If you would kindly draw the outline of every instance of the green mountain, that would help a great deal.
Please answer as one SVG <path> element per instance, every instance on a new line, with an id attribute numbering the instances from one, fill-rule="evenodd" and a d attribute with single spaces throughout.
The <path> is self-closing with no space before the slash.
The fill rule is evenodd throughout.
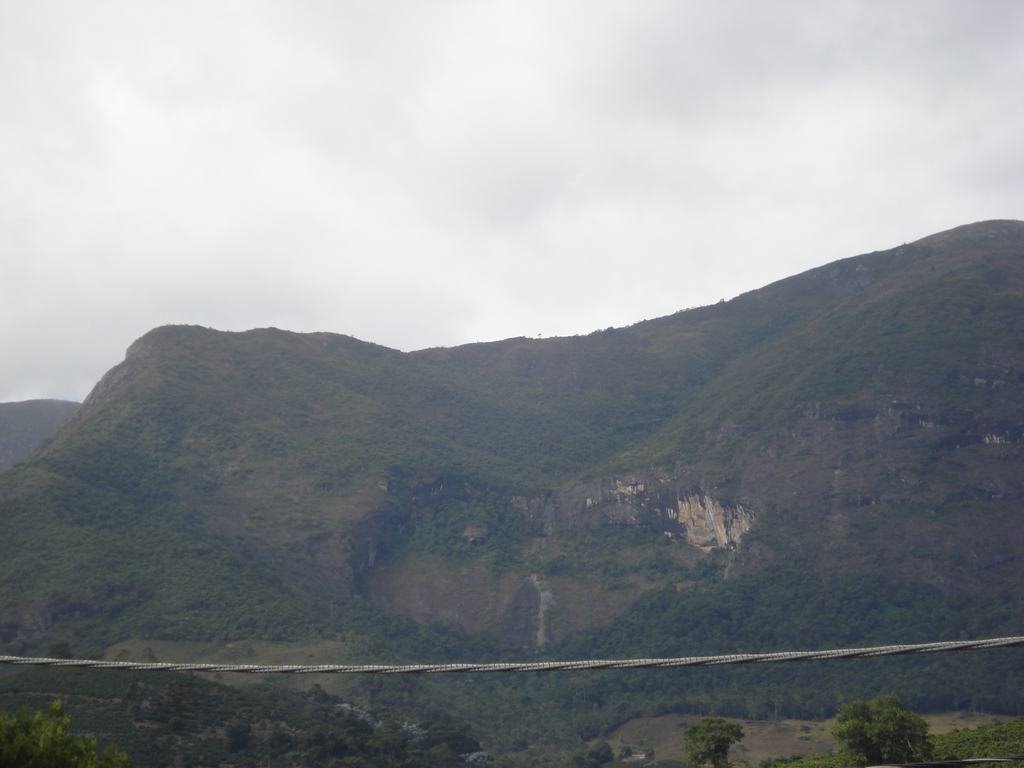
<path id="1" fill-rule="evenodd" d="M 524 338 L 404 353 L 334 334 L 294 334 L 272 328 L 229 334 L 194 326 L 158 328 L 137 340 L 42 452 L 0 476 L 0 645 L 28 652 L 59 640 L 96 654 L 129 637 L 192 641 L 332 639 L 344 642 L 354 659 L 561 655 L 654 655 L 908 641 L 1024 632 L 1021 503 L 1024 496 L 1024 221 L 991 221 L 961 227 L 897 248 L 839 261 L 718 304 L 587 336 L 538 340 Z M 522 733 L 501 735 L 513 746 L 545 731 L 588 736 L 633 713 L 710 707 L 728 714 L 824 713 L 849 696 L 896 690 L 916 708 L 970 705 L 1022 711 L 1021 654 L 1010 651 L 947 661 L 871 663 L 762 672 L 596 676 L 557 683 L 495 682 L 485 705 L 470 682 L 373 687 L 375 697 L 408 704 L 445 697 L 480 729 L 514 721 Z M 521 709 L 531 696 L 566 715 Z"/>
<path id="2" fill-rule="evenodd" d="M 26 459 L 30 454 L 48 439 L 75 413 L 80 404 L 74 402 L 59 400 L 31 400 L 19 402 L 0 403 L 0 471 Z"/>

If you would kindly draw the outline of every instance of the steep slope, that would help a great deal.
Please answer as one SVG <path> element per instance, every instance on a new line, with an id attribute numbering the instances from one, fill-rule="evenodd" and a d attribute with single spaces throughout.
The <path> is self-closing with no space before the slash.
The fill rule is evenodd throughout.
<path id="1" fill-rule="evenodd" d="M 1019 225 L 997 222 L 956 229 L 889 252 L 847 260 L 804 275 L 803 288 L 827 293 L 833 283 L 857 289 L 835 297 L 813 319 L 735 359 L 646 447 L 621 459 L 624 465 L 675 460 L 677 476 L 684 467 L 752 508 L 775 508 L 772 529 L 782 529 L 812 550 L 810 560 L 834 567 L 836 558 L 855 548 L 863 566 L 887 558 L 887 573 L 919 578 L 955 589 L 988 589 L 994 579 L 1021 578 L 1019 510 L 1024 491 L 1019 471 L 1024 420 L 1024 278 Z M 800 537 L 797 529 L 827 525 L 828 535 Z M 885 528 L 884 535 L 853 534 L 852 526 Z"/>
<path id="2" fill-rule="evenodd" d="M 0 472 L 25 459 L 44 442 L 55 434 L 59 427 L 74 414 L 80 404 L 74 402 L 58 400 L 31 400 L 19 402 L 0 403 Z"/>
<path id="3" fill-rule="evenodd" d="M 97 649 L 130 635 L 184 639 L 344 636 L 358 653 L 428 657 L 544 648 L 565 653 L 667 653 L 1024 631 L 1018 586 L 1024 576 L 1021 473 L 1024 423 L 1024 222 L 998 221 L 969 225 L 894 249 L 836 262 L 722 303 L 588 336 L 543 340 L 517 339 L 406 354 L 333 334 L 296 334 L 270 329 L 228 334 L 196 327 L 160 327 L 138 340 L 41 454 L 0 477 L 0 642 L 20 650 L 70 636 Z M 1019 663 L 1005 658 L 994 678 L 1000 707 L 1017 707 Z M 622 686 L 620 692 L 668 704 L 673 677 Z M 804 680 L 805 708 L 829 707 L 832 691 Z M 919 684 L 922 702 L 938 705 L 946 694 Z M 966 672 L 955 679 L 954 699 L 971 683 Z M 608 689 L 583 694 L 608 699 Z"/>

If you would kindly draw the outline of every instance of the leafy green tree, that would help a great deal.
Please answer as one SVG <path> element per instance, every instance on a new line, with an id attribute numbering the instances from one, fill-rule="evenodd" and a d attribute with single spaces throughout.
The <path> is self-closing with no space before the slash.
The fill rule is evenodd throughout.
<path id="1" fill-rule="evenodd" d="M 926 760 L 931 757 L 932 748 L 928 736 L 928 725 L 924 720 L 909 710 L 898 698 L 891 696 L 881 696 L 868 700 L 861 700 L 848 703 L 839 710 L 832 733 L 850 757 L 863 764 L 898 763 Z"/>
<path id="2" fill-rule="evenodd" d="M 99 757 L 95 738 L 88 736 L 72 737 L 71 732 L 71 718 L 64 713 L 62 701 L 54 701 L 47 710 L 32 714 L 21 712 L 12 714 L 0 712 L 0 766 L 30 766 L 34 768 L 130 768 L 130 762 L 126 754 L 111 746 Z"/>
<path id="3" fill-rule="evenodd" d="M 740 725 L 721 718 L 705 718 L 684 732 L 684 749 L 688 768 L 702 768 L 706 766 L 713 768 L 725 768 L 729 767 L 728 753 L 731 746 L 743 739 L 744 733 Z"/>

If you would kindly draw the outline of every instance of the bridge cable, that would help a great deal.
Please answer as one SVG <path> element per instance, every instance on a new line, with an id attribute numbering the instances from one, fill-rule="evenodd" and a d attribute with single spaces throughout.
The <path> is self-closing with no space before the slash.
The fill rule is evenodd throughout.
<path id="1" fill-rule="evenodd" d="M 261 674 L 406 674 L 551 672 L 622 669 L 650 669 L 727 666 L 727 665 L 868 658 L 966 651 L 1024 646 L 1024 636 L 974 640 L 950 641 L 811 651 L 792 651 L 757 653 L 745 653 L 667 658 L 639 658 L 635 659 L 468 663 L 271 665 L 250 664 L 152 662 L 53 658 L 0 655 L 0 664 L 32 666 L 151 671 Z"/>

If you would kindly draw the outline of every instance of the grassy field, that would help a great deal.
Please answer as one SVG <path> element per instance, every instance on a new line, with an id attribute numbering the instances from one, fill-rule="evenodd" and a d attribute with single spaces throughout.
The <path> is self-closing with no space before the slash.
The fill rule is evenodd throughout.
<path id="1" fill-rule="evenodd" d="M 136 638 L 114 644 L 106 650 L 103 658 L 113 660 L 220 663 L 297 664 L 310 663 L 335 663 L 351 650 L 345 643 L 327 640 L 305 642 L 238 641 L 234 642 L 214 643 L 141 639 Z"/>
<path id="2" fill-rule="evenodd" d="M 133 638 L 111 645 L 103 655 L 104 659 L 139 661 L 263 664 L 316 664 L 337 663 L 349 657 L 350 649 L 343 641 L 317 640 L 306 642 L 245 641 L 212 643 Z M 212 673 L 201 677 L 235 687 L 253 686 L 269 680 L 294 690 L 306 690 L 317 684 L 330 694 L 344 696 L 356 681 L 350 676 L 328 675 L 264 675 Z"/>

